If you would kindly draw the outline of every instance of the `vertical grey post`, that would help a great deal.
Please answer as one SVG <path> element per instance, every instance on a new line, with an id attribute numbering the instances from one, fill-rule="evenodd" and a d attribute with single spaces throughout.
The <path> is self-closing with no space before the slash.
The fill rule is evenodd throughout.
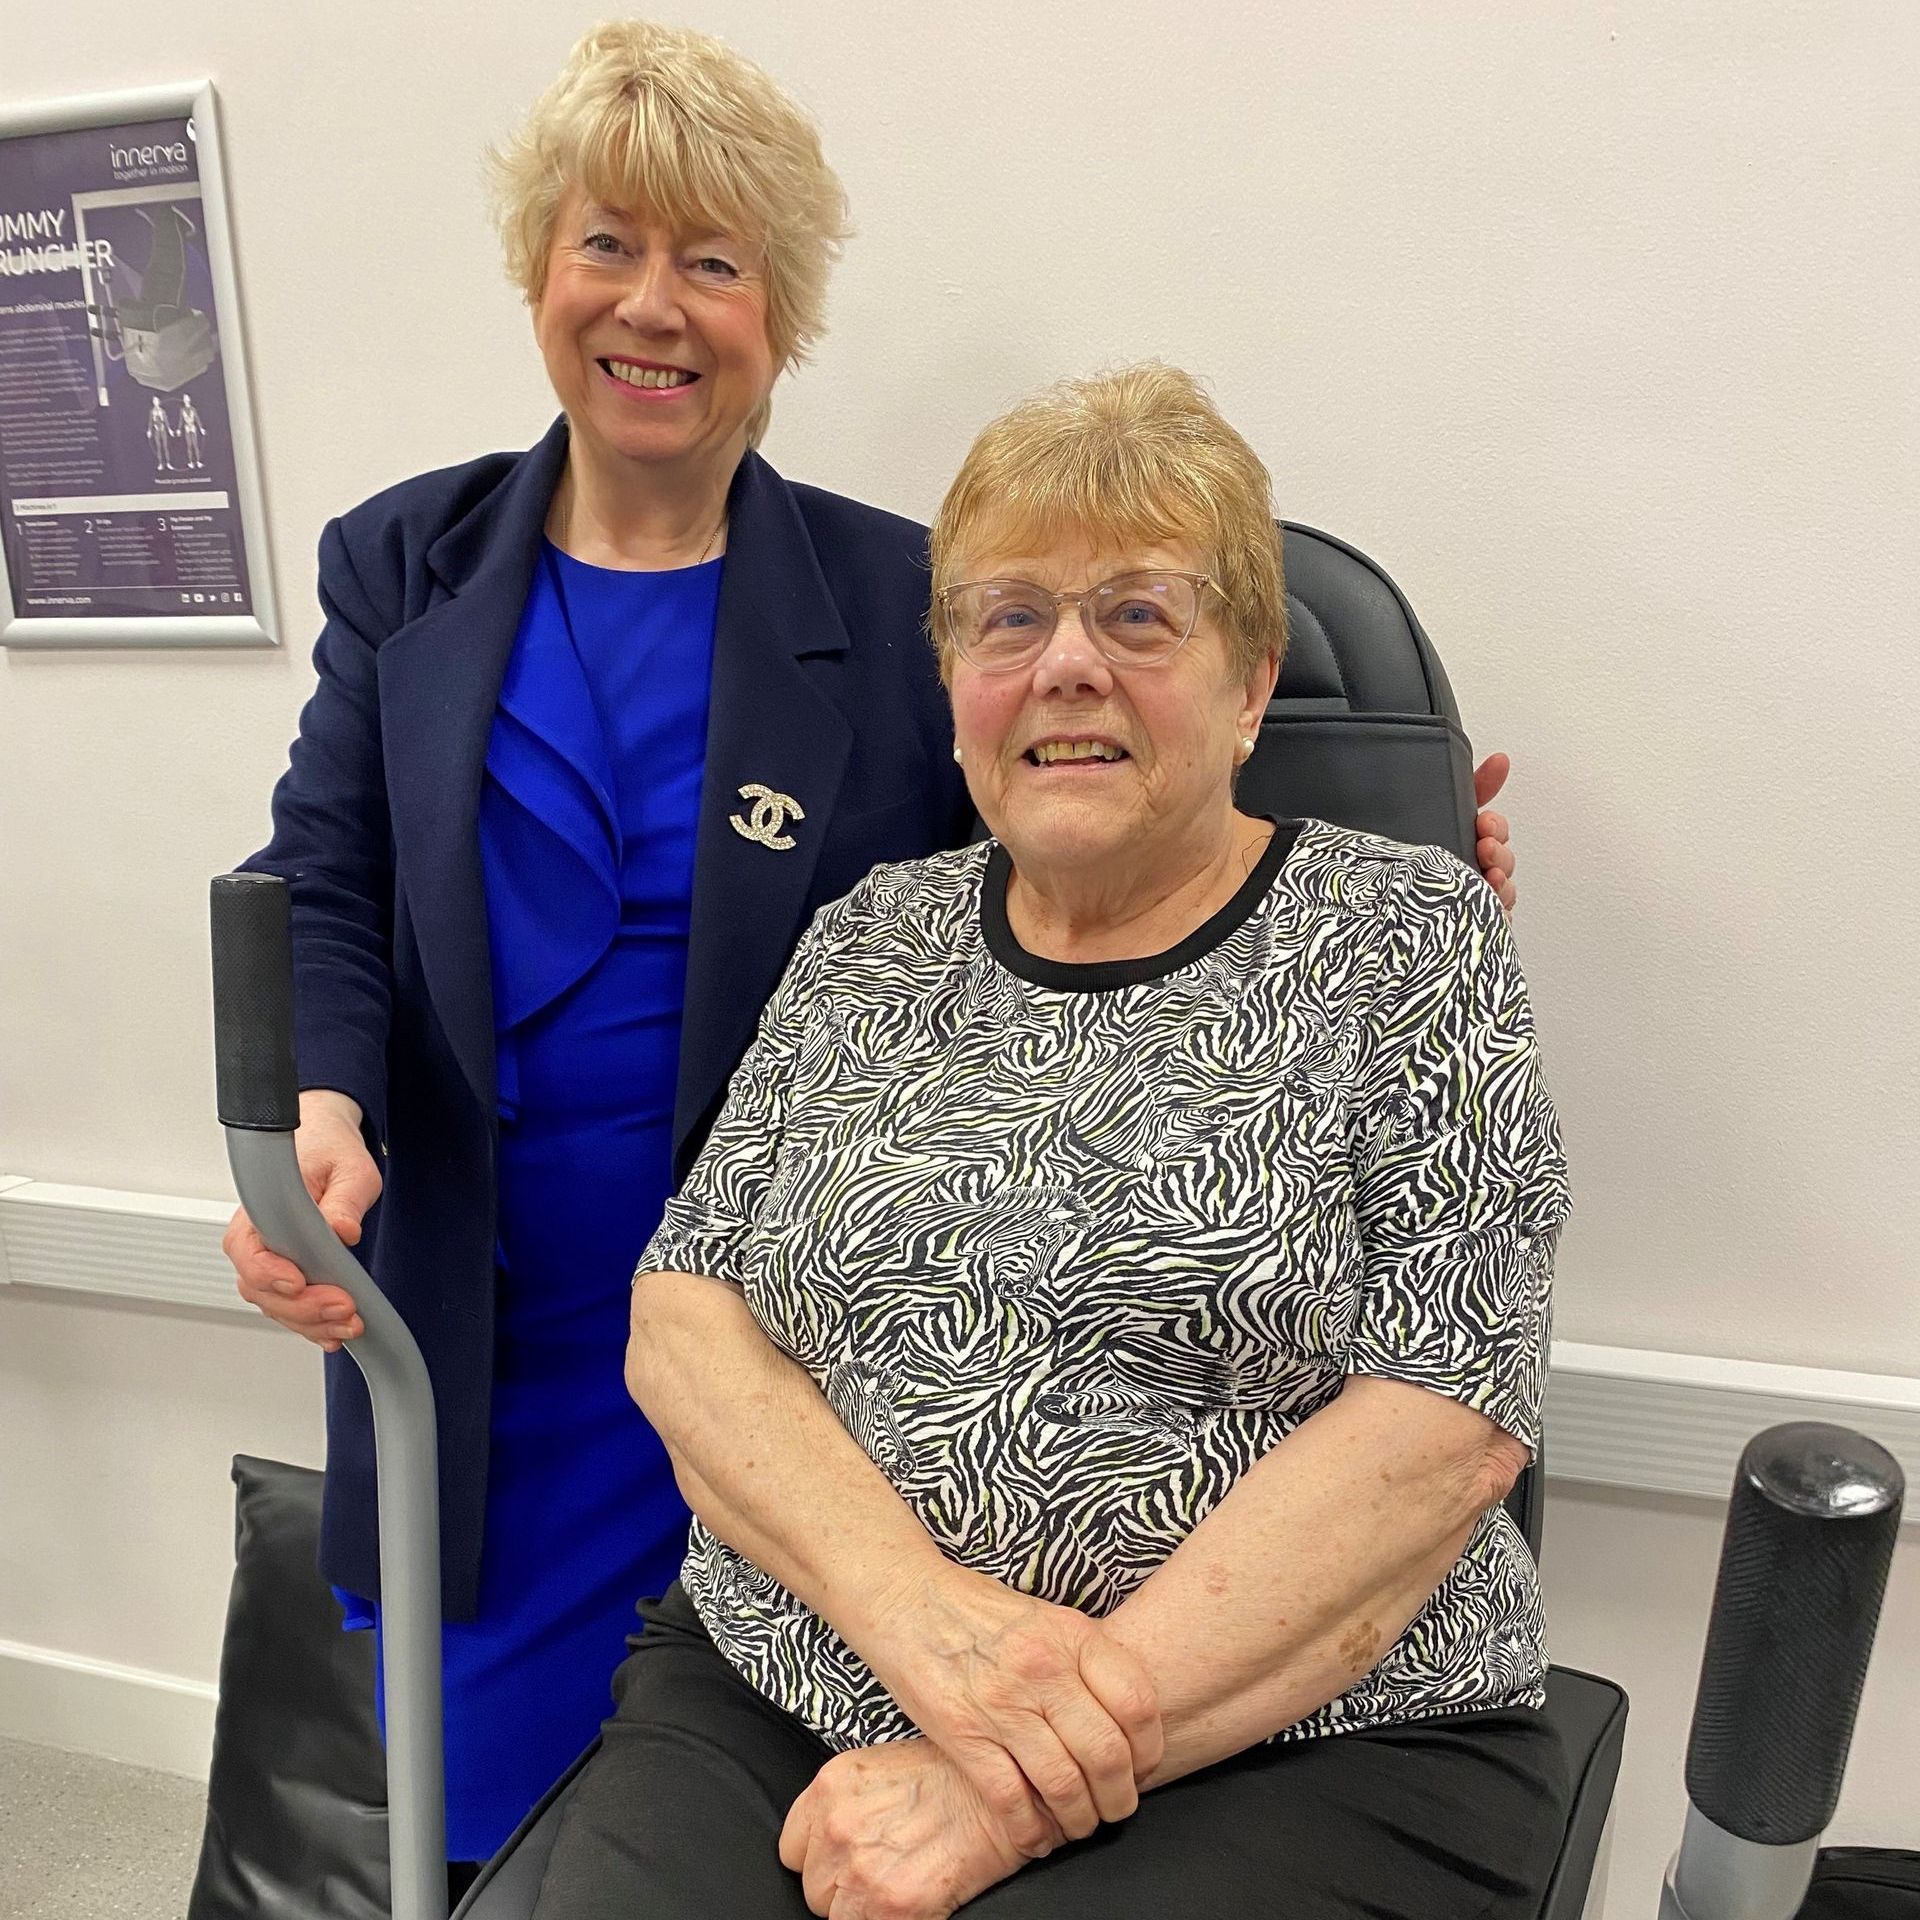
<path id="1" fill-rule="evenodd" d="M 1748 1443 L 1736 1475 L 1687 1754 L 1688 1814 L 1681 1848 L 1669 1870 L 1661 1903 L 1661 1920 L 1790 1920 L 1803 1902 L 1820 1839 L 1836 1807 L 1900 1518 L 1904 1484 L 1899 1464 L 1876 1442 L 1843 1428 L 1812 1422 L 1770 1428 Z"/>
<path id="2" fill-rule="evenodd" d="M 431 1384 L 416 1344 L 397 1312 L 331 1230 L 306 1192 L 293 1146 L 299 1103 L 293 1053 L 291 942 L 287 885 L 273 876 L 235 874 L 212 881 L 212 912 L 218 1108 L 239 1196 L 267 1245 L 299 1266 L 311 1279 L 337 1285 L 350 1294 L 366 1330 L 346 1347 L 366 1377 L 376 1434 L 393 1920 L 447 1920 L 442 1729 L 437 1445 Z"/>

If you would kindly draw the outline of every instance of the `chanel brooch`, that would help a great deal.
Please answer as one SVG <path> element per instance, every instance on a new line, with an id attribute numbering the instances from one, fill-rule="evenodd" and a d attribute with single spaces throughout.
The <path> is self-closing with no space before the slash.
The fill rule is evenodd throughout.
<path id="1" fill-rule="evenodd" d="M 775 851 L 790 850 L 796 843 L 794 837 L 784 831 L 789 819 L 799 821 L 806 819 L 805 811 L 795 799 L 758 783 L 748 783 L 737 790 L 740 798 L 751 803 L 750 816 L 743 819 L 738 812 L 729 816 L 729 824 L 743 837 Z"/>

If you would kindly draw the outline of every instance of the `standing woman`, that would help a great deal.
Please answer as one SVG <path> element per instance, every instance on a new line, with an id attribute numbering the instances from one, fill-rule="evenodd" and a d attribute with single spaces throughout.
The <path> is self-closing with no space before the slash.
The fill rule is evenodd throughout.
<path id="1" fill-rule="evenodd" d="M 775 380 L 820 335 L 826 275 L 846 229 L 844 196 L 807 118 L 761 71 L 708 38 L 633 22 L 590 33 L 496 166 L 503 234 L 563 416 L 536 448 L 405 481 L 331 524 L 321 539 L 319 681 L 274 801 L 272 842 L 249 864 L 293 883 L 303 1168 L 324 1212 L 367 1262 L 421 1343 L 441 1416 L 449 1853 L 484 1860 L 593 1734 L 640 1594 L 665 1590 L 685 1549 L 686 1513 L 659 1442 L 625 1396 L 621 1366 L 630 1273 L 808 919 L 876 864 L 965 841 L 972 821 L 922 620 L 928 594 L 922 528 L 779 477 L 755 452 Z M 344 1595 L 378 1595 L 372 1427 L 360 1375 L 337 1350 L 361 1330 L 340 1290 L 306 1283 L 237 1215 L 227 1243 L 248 1299 L 326 1347 L 329 1450 L 322 1566 Z"/>
<path id="2" fill-rule="evenodd" d="M 923 620 L 929 598 L 922 528 L 781 477 L 756 453 L 775 381 L 821 334 L 826 275 L 847 230 L 844 195 L 806 115 L 761 70 L 707 36 L 630 21 L 591 31 L 496 164 L 503 241 L 563 415 L 536 447 L 404 481 L 330 524 L 320 542 L 318 684 L 274 799 L 272 841 L 248 864 L 292 883 L 304 1172 L 318 1202 L 412 1327 L 436 1388 L 440 1441 L 450 1854 L 487 1858 L 598 1726 L 638 1596 L 665 1591 L 683 1557 L 687 1516 L 661 1444 L 627 1398 L 621 1374 L 630 1278 L 810 917 L 881 862 L 920 857 L 967 840 L 973 821 Z M 371 1419 L 359 1374 L 338 1351 L 362 1330 L 347 1298 L 266 1251 L 243 1212 L 226 1237 L 243 1296 L 329 1351 L 323 1569 L 364 1622 L 379 1591 Z M 1512 856 L 1494 845 L 1489 876 L 1507 890 Z"/>

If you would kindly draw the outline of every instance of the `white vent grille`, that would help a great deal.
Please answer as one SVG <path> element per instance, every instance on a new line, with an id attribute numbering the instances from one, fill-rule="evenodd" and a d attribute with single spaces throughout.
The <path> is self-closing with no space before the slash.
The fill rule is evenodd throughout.
<path id="1" fill-rule="evenodd" d="M 219 1244 L 234 1204 L 7 1178 L 0 1178 L 0 1283 L 65 1290 L 195 1307 L 255 1311 L 239 1298 Z"/>

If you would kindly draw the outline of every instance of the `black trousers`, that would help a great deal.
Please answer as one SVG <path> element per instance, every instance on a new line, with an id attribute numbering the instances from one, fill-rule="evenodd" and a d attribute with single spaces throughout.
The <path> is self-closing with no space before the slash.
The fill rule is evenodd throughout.
<path id="1" fill-rule="evenodd" d="M 1401 1916 L 1418 1920 L 1536 1920 L 1569 1803 L 1565 1765 L 1555 1734 L 1539 1712 L 1516 1709 L 1456 1716 L 1255 1749 L 1146 1795 L 1134 1817 L 1034 1863 L 965 1907 L 968 1920 L 1328 1920 Z M 617 1710 L 572 1797 L 546 1875 L 536 1920 L 676 1920 L 705 1913 L 735 1920 L 809 1920 L 798 1878 L 779 1865 L 776 1843 L 788 1809 L 832 1751 L 807 1728 L 760 1696 L 723 1660 L 679 1586 L 641 1608 L 647 1627 L 614 1678 Z"/>

